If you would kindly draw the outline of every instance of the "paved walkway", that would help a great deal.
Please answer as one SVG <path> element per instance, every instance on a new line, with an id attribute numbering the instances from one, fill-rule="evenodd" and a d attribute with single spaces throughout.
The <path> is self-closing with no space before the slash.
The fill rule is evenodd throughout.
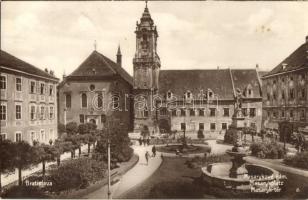
<path id="1" fill-rule="evenodd" d="M 208 143 L 211 148 L 211 154 L 222 154 L 226 153 L 226 150 L 232 149 L 232 146 L 231 145 L 219 144 L 215 141 L 217 140 L 207 140 L 206 142 Z"/>
<path id="2" fill-rule="evenodd" d="M 133 146 L 134 152 L 136 154 L 139 156 L 139 160 L 137 164 L 130 170 L 125 174 L 124 174 L 119 182 L 111 186 L 112 199 L 113 198 L 118 198 L 126 192 L 130 190 L 140 184 L 148 178 L 158 169 L 162 162 L 162 161 L 161 157 L 159 153 L 155 157 L 151 157 L 149 160 L 149 164 L 147 166 L 145 156 L 146 151 L 149 151 L 150 155 L 152 154 L 151 149 L 152 149 L 152 145 L 148 146 Z M 106 185 L 97 190 L 81 198 L 99 199 L 106 198 L 107 198 L 107 193 L 108 189 Z"/>

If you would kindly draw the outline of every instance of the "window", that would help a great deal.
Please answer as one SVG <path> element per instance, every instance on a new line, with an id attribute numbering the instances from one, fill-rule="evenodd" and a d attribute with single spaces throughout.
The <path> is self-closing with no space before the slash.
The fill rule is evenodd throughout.
<path id="1" fill-rule="evenodd" d="M 14 80 L 16 80 L 16 91 L 21 91 L 22 89 L 22 81 L 20 77 L 18 77 Z"/>
<path id="2" fill-rule="evenodd" d="M 284 100 L 285 98 L 285 93 L 283 89 L 281 92 L 282 99 Z"/>
<path id="3" fill-rule="evenodd" d="M 0 120 L 6 120 L 6 105 L 1 105 L 0 108 Z"/>
<path id="4" fill-rule="evenodd" d="M 49 138 L 48 139 L 50 140 L 54 138 L 54 133 L 53 129 L 50 129 L 49 132 Z"/>
<path id="5" fill-rule="evenodd" d="M 199 130 L 204 130 L 204 123 L 199 123 Z"/>
<path id="6" fill-rule="evenodd" d="M 103 97 L 102 92 L 98 92 L 97 95 L 97 102 L 98 106 L 97 104 L 98 108 L 102 108 L 103 104 Z"/>
<path id="7" fill-rule="evenodd" d="M 256 128 L 256 123 L 252 123 L 254 122 L 250 123 L 250 127 L 255 128 Z"/>
<path id="8" fill-rule="evenodd" d="M 22 135 L 19 131 L 18 133 L 15 133 L 15 141 L 18 142 L 22 141 Z"/>
<path id="9" fill-rule="evenodd" d="M 305 89 L 301 89 L 301 98 L 305 98 Z"/>
<path id="10" fill-rule="evenodd" d="M 33 131 L 31 131 L 30 136 L 31 137 L 31 141 L 34 141 L 35 139 L 35 132 Z"/>
<path id="11" fill-rule="evenodd" d="M 147 108 L 145 108 L 144 113 L 144 117 L 148 117 L 148 113 L 149 115 Z"/>
<path id="12" fill-rule="evenodd" d="M 212 131 L 216 129 L 216 124 L 214 123 L 210 123 L 210 130 L 212 130 Z"/>
<path id="13" fill-rule="evenodd" d="M 214 108 L 210 108 L 210 115 L 211 117 L 215 116 L 216 112 L 216 109 Z"/>
<path id="14" fill-rule="evenodd" d="M 294 88 L 290 89 L 290 99 L 294 99 L 294 89 L 292 89 Z"/>
<path id="15" fill-rule="evenodd" d="M 50 85 L 49 88 L 49 96 L 52 96 L 53 94 L 53 85 Z"/>
<path id="16" fill-rule="evenodd" d="M 186 98 L 189 98 L 187 99 L 191 98 L 191 92 L 189 90 L 186 94 Z"/>
<path id="17" fill-rule="evenodd" d="M 273 111 L 273 117 L 276 118 L 277 116 L 277 112 L 275 111 Z"/>
<path id="18" fill-rule="evenodd" d="M 89 88 L 90 88 L 91 91 L 94 91 L 95 89 L 95 85 L 91 84 Z"/>
<path id="19" fill-rule="evenodd" d="M 6 89 L 6 76 L 0 76 L 0 89 Z"/>
<path id="20" fill-rule="evenodd" d="M 267 93 L 267 100 L 270 100 L 270 93 Z"/>
<path id="21" fill-rule="evenodd" d="M 290 116 L 292 119 L 294 115 L 293 114 L 293 110 L 290 110 Z"/>
<path id="22" fill-rule="evenodd" d="M 71 94 L 66 94 L 66 99 L 65 97 L 66 101 L 66 108 L 71 108 Z"/>
<path id="23" fill-rule="evenodd" d="M 82 106 L 82 108 L 87 108 L 87 96 L 84 92 L 81 96 Z"/>
<path id="24" fill-rule="evenodd" d="M 247 108 L 242 108 L 242 112 L 244 116 L 247 116 Z"/>
<path id="25" fill-rule="evenodd" d="M 256 109 L 254 108 L 250 108 L 250 117 L 255 117 L 256 115 Z"/>
<path id="26" fill-rule="evenodd" d="M 102 114 L 104 115 L 101 115 L 101 123 L 106 123 L 106 115 Z"/>
<path id="27" fill-rule="evenodd" d="M 40 94 L 43 95 L 44 93 L 45 88 L 45 84 L 43 83 L 41 83 L 40 86 Z"/>
<path id="28" fill-rule="evenodd" d="M 45 131 L 43 130 L 40 131 L 41 135 L 41 140 L 44 141 L 45 141 Z"/>
<path id="29" fill-rule="evenodd" d="M 34 120 L 35 118 L 35 106 L 31 106 L 30 109 L 30 116 L 31 120 Z"/>
<path id="30" fill-rule="evenodd" d="M 276 100 L 276 93 L 274 91 L 273 95 L 273 99 Z"/>
<path id="31" fill-rule="evenodd" d="M 6 134 L 5 133 L 1 133 L 0 136 L 0 141 L 2 141 L 6 139 Z"/>
<path id="32" fill-rule="evenodd" d="M 35 93 L 35 81 L 31 81 L 30 84 L 30 93 L 33 94 Z"/>
<path id="33" fill-rule="evenodd" d="M 190 116 L 195 116 L 195 110 L 194 109 L 190 109 Z"/>
<path id="34" fill-rule="evenodd" d="M 181 130 L 184 131 L 186 130 L 186 124 L 185 123 L 181 123 Z"/>
<path id="35" fill-rule="evenodd" d="M 199 116 L 204 116 L 204 109 L 200 109 L 199 112 Z"/>
<path id="36" fill-rule="evenodd" d="M 118 109 L 119 107 L 119 103 L 120 99 L 118 95 L 114 95 L 112 98 L 113 109 Z"/>
<path id="37" fill-rule="evenodd" d="M 183 109 L 181 109 L 181 116 L 185 116 L 186 114 L 185 110 Z"/>
<path id="38" fill-rule="evenodd" d="M 252 90 L 250 89 L 248 89 L 248 95 L 251 96 L 252 92 Z"/>
<path id="39" fill-rule="evenodd" d="M 172 97 L 172 93 L 169 91 L 167 94 L 167 98 L 170 99 Z"/>
<path id="40" fill-rule="evenodd" d="M 43 106 L 41 106 L 41 110 L 40 117 L 41 120 L 45 118 L 44 117 L 45 111 Z"/>
<path id="41" fill-rule="evenodd" d="M 224 108 L 224 116 L 227 117 L 229 116 L 229 108 Z"/>
<path id="42" fill-rule="evenodd" d="M 174 110 L 176 109 L 172 110 L 172 116 L 176 116 L 176 110 Z"/>
<path id="43" fill-rule="evenodd" d="M 85 119 L 85 116 L 82 114 L 79 115 L 80 121 L 80 123 L 84 123 Z"/>
<path id="44" fill-rule="evenodd" d="M 15 113 L 16 111 L 16 118 L 17 120 L 21 119 L 21 105 L 16 105 L 15 108 L 16 108 Z"/>
<path id="45" fill-rule="evenodd" d="M 213 96 L 213 92 L 210 91 L 209 94 L 209 98 L 212 98 Z"/>
<path id="46" fill-rule="evenodd" d="M 54 117 L 54 109 L 51 105 L 49 115 L 50 120 L 51 119 L 55 118 Z"/>
<path id="47" fill-rule="evenodd" d="M 285 116 L 285 112 L 283 111 L 281 111 L 281 117 L 284 118 Z"/>
<path id="48" fill-rule="evenodd" d="M 227 128 L 227 123 L 222 123 L 222 130 L 226 130 Z"/>
<path id="49" fill-rule="evenodd" d="M 305 110 L 301 110 L 300 113 L 300 117 L 301 119 L 305 119 Z"/>

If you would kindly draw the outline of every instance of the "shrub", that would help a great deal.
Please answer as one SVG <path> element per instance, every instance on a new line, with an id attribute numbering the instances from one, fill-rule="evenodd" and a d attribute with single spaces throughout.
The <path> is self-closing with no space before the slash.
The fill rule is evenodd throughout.
<path id="1" fill-rule="evenodd" d="M 105 177 L 105 172 L 107 168 L 106 164 L 104 162 L 100 162 L 93 159 L 87 158 L 79 158 L 81 159 L 72 160 L 68 161 L 57 169 L 50 170 L 50 176 L 47 178 L 52 182 L 51 191 L 55 192 L 66 191 L 73 189 L 85 188 L 91 183 L 93 183 Z"/>
<path id="2" fill-rule="evenodd" d="M 197 136 L 199 139 L 203 139 L 204 137 L 203 130 L 198 130 L 197 135 Z"/>
<path id="3" fill-rule="evenodd" d="M 284 159 L 284 163 L 288 165 L 301 168 L 308 169 L 308 152 L 306 151 L 304 152 L 298 153 L 294 156 L 289 156 Z"/>
<path id="4" fill-rule="evenodd" d="M 254 156 L 261 158 L 279 159 L 283 158 L 285 154 L 284 150 L 283 145 L 279 144 L 276 142 L 263 142 L 261 143 L 252 143 L 250 146 L 251 154 Z"/>

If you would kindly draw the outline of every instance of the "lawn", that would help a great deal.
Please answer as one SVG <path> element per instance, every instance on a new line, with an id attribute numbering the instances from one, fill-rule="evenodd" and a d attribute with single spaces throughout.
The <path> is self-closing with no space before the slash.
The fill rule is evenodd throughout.
<path id="1" fill-rule="evenodd" d="M 138 199 L 157 199 L 180 198 L 190 199 L 195 198 L 232 198 L 232 194 L 221 189 L 211 189 L 207 186 L 199 182 L 198 183 L 201 172 L 200 168 L 189 168 L 187 164 L 185 164 L 188 158 L 169 158 L 165 157 L 161 166 L 152 176 L 140 185 L 125 193 L 121 198 Z M 292 174 L 282 173 L 287 176 L 288 180 L 285 186 L 285 191 L 278 195 L 273 196 L 271 195 L 265 195 L 261 198 L 284 198 L 288 199 L 293 198 L 308 198 L 308 178 Z M 260 196 L 254 195 L 250 196 L 236 196 L 239 198 L 260 198 Z"/>

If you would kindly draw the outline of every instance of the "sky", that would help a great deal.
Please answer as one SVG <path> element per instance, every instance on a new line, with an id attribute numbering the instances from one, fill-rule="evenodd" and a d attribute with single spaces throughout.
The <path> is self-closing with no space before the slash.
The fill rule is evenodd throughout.
<path id="1" fill-rule="evenodd" d="M 298 47 L 305 42 L 305 38 L 308 34 L 308 2 L 263 2 L 255 1 L 251 2 L 197 1 L 148 1 L 148 7 L 152 18 L 157 26 L 159 36 L 158 41 L 158 51 L 161 61 L 161 69 L 203 69 L 224 68 L 254 68 L 258 63 L 260 70 L 271 70 Z M 1 4 L 1 49 L 41 69 L 54 70 L 57 77 L 62 78 L 63 72 L 67 75 L 77 68 L 94 50 L 94 44 L 96 39 L 97 51 L 115 61 L 118 45 L 121 45 L 122 59 L 122 65 L 132 76 L 133 72 L 132 60 L 135 53 L 135 35 L 136 21 L 140 19 L 146 3 L 142 1 L 112 1 L 104 2 L 100 1 L 80 2 L 68 1 L 64 2 L 56 1 L 18 2 L 6 1 Z"/>

